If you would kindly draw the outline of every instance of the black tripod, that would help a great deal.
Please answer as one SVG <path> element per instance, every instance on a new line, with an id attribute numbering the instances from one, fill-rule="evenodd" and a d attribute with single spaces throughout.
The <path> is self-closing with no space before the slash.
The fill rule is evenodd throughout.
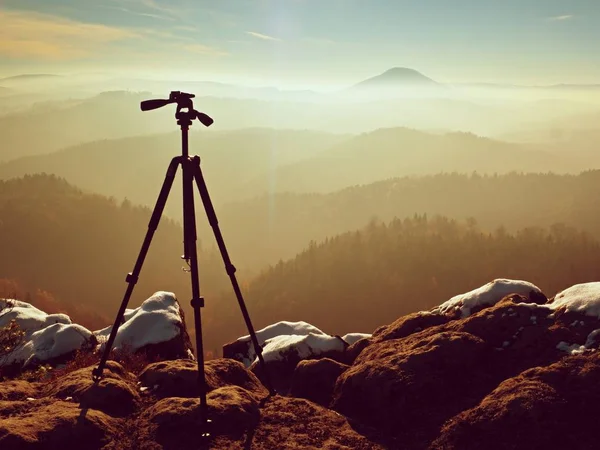
<path id="1" fill-rule="evenodd" d="M 163 99 L 143 101 L 141 105 L 142 111 L 153 110 L 172 103 L 177 103 L 176 120 L 181 129 L 182 141 L 182 155 L 172 159 L 149 223 L 147 233 L 133 270 L 126 278 L 128 286 L 98 367 L 92 371 L 94 382 L 100 380 L 134 287 L 137 282 L 154 234 L 157 228 L 179 165 L 182 165 L 183 183 L 183 207 L 184 253 L 182 257 L 187 263 L 191 274 L 192 290 L 191 305 L 194 311 L 198 369 L 198 383 L 200 395 L 200 410 L 203 426 L 209 423 L 207 412 L 202 333 L 200 308 L 204 307 L 204 299 L 200 294 L 196 240 L 196 219 L 194 203 L 194 181 L 196 182 L 208 219 L 213 231 L 241 310 L 257 356 L 265 374 L 267 387 L 272 396 L 275 392 L 270 382 L 262 354 L 262 348 L 259 344 L 235 275 L 236 270 L 230 260 L 200 166 L 200 157 L 188 155 L 188 132 L 193 120 L 197 119 L 205 126 L 209 126 L 214 122 L 208 115 L 194 110 L 192 99 L 195 95 L 175 91 L 170 94 L 168 101 Z M 203 434 L 208 435 L 206 428 Z"/>

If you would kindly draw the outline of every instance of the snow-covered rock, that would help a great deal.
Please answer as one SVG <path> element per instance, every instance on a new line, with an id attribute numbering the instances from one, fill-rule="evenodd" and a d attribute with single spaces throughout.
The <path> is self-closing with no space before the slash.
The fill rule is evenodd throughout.
<path id="1" fill-rule="evenodd" d="M 124 315 L 124 321 L 119 327 L 112 350 L 120 350 L 126 348 L 132 351 L 162 347 L 157 351 L 163 359 L 193 357 L 191 343 L 185 325 L 184 316 L 176 297 L 172 292 L 158 291 L 142 303 L 137 309 L 127 309 Z M 103 350 L 112 330 L 112 326 L 93 332 L 100 342 L 98 350 Z"/>
<path id="2" fill-rule="evenodd" d="M 311 333 L 307 335 L 285 335 L 277 336 L 266 341 L 263 350 L 263 357 L 265 362 L 282 361 L 289 358 L 301 360 L 331 352 L 343 352 L 346 347 L 345 342 L 341 339 L 337 337 L 323 334 L 315 334 Z"/>
<path id="3" fill-rule="evenodd" d="M 80 325 L 72 323 L 71 319 L 65 314 L 48 314 L 25 302 L 14 300 L 0 300 L 0 328 L 7 326 L 13 319 L 25 333 L 22 340 L 10 354 L 4 356 L 0 361 L 0 366 L 18 366 L 23 368 L 36 363 L 51 362 L 82 348 L 102 350 L 110 334 L 112 326 L 93 332 Z M 121 349 L 126 346 L 133 351 L 142 349 L 163 359 L 182 358 L 193 358 L 192 347 L 185 326 L 184 316 L 173 293 L 157 292 L 138 308 L 126 310 L 123 323 L 119 328 L 113 349 Z"/>
<path id="4" fill-rule="evenodd" d="M 26 333 L 24 342 L 0 361 L 0 366 L 16 364 L 26 367 L 38 362 L 45 362 L 56 359 L 80 349 L 90 342 L 92 337 L 92 333 L 82 326 L 75 324 L 68 324 L 57 323 L 33 332 Z"/>
<path id="5" fill-rule="evenodd" d="M 470 316 L 473 309 L 484 306 L 493 306 L 505 297 L 512 294 L 531 295 L 532 293 L 539 296 L 543 296 L 541 289 L 529 282 L 520 280 L 500 279 L 495 279 L 485 285 L 466 293 L 457 295 L 437 307 L 432 309 L 431 312 L 437 314 L 451 314 L 460 312 L 460 316 L 463 318 Z"/>
<path id="6" fill-rule="evenodd" d="M 372 336 L 371 334 L 361 333 L 349 333 L 341 337 L 348 345 L 351 345 L 360 340 L 363 339 L 371 338 Z"/>
<path id="7" fill-rule="evenodd" d="M 305 336 L 310 334 L 328 336 L 328 335 L 316 327 L 306 322 L 301 321 L 297 322 L 281 321 L 256 331 L 256 334 L 259 345 L 263 346 L 267 340 L 280 336 L 288 336 L 292 335 L 299 336 Z M 250 334 L 237 339 L 236 341 L 229 343 L 223 346 L 223 357 L 237 360 L 243 363 L 248 368 L 256 358 L 256 353 L 251 341 Z"/>
<path id="8" fill-rule="evenodd" d="M 1 299 L 0 304 L 0 328 L 4 327 L 14 320 L 25 333 L 21 342 L 9 353 L 0 358 L 0 366 L 14 366 L 25 367 L 58 359 L 75 351 L 95 342 L 92 333 L 84 327 L 73 323 L 67 315 L 61 314 L 48 314 L 25 302 L 14 300 Z"/>
<path id="9" fill-rule="evenodd" d="M 4 299 L 0 299 L 0 328 L 7 326 L 14 319 L 21 329 L 25 332 L 39 330 L 53 324 L 63 324 L 67 325 L 72 323 L 69 317 L 64 314 L 48 314 L 42 311 L 30 304 L 19 300 Z"/>
<path id="10" fill-rule="evenodd" d="M 589 282 L 575 285 L 556 294 L 553 301 L 547 305 L 549 308 L 557 310 L 563 308 L 568 312 L 575 312 L 600 319 L 600 282 Z"/>

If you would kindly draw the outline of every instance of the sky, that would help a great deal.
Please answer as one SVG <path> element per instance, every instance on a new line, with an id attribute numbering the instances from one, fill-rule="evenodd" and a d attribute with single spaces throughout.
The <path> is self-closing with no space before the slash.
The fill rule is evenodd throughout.
<path id="1" fill-rule="evenodd" d="M 600 37 L 600 0 L 594 0 L 178 0 L 0 0 L 0 77 L 28 73 L 100 73 L 152 78 L 169 78 L 300 86 L 355 83 L 393 67 L 411 67 L 438 81 L 450 83 L 471 82 L 520 84 L 600 83 L 600 53 L 596 50 Z"/>

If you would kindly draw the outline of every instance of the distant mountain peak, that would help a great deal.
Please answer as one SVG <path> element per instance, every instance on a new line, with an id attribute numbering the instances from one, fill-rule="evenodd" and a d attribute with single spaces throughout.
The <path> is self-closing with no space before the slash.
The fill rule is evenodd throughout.
<path id="1" fill-rule="evenodd" d="M 354 86 L 357 87 L 399 87 L 422 86 L 440 86 L 437 82 L 414 69 L 402 67 L 395 67 L 387 70 L 381 74 L 365 80 Z"/>

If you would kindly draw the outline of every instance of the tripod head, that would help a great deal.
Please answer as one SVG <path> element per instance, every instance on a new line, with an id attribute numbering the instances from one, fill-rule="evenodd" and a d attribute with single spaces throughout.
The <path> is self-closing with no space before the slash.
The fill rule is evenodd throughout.
<path id="1" fill-rule="evenodd" d="M 169 96 L 169 99 L 155 99 L 142 101 L 140 106 L 142 111 L 154 110 L 173 103 L 177 103 L 177 108 L 175 116 L 180 124 L 185 124 L 189 126 L 194 119 L 199 120 L 204 126 L 209 127 L 214 121 L 211 117 L 204 113 L 198 111 L 194 109 L 192 100 L 196 95 L 177 91 L 172 91 Z"/>

